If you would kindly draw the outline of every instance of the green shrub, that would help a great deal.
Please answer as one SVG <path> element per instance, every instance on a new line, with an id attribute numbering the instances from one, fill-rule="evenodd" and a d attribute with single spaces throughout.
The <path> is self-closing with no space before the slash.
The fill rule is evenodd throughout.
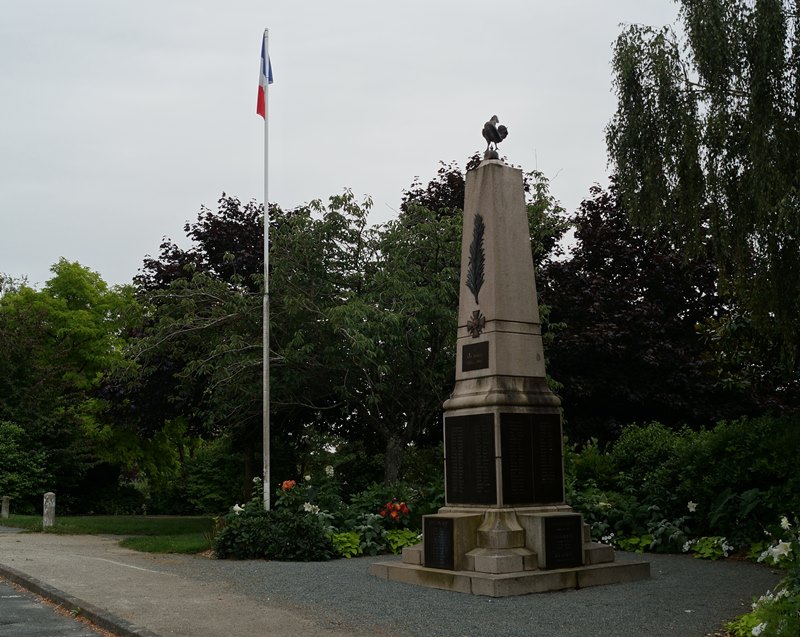
<path id="1" fill-rule="evenodd" d="M 787 507 L 800 511 L 800 472 L 796 471 L 796 459 L 800 453 L 800 418 L 793 416 L 766 417 L 721 422 L 711 430 L 692 431 L 688 429 L 673 431 L 657 423 L 626 427 L 616 442 L 603 454 L 592 441 L 580 450 L 568 446 L 565 457 L 566 500 L 583 514 L 592 531 L 592 538 L 653 536 L 651 551 L 677 551 L 693 537 L 728 538 L 725 543 L 743 548 L 762 539 L 766 520 L 774 519 Z"/>
<path id="2" fill-rule="evenodd" d="M 386 509 L 386 504 L 396 500 L 399 504 L 405 502 L 410 511 L 408 515 L 403 516 L 404 523 L 411 528 L 421 528 L 421 516 L 436 513 L 444 504 L 444 483 L 442 477 L 424 485 L 416 485 L 406 482 L 398 482 L 388 486 L 382 483 L 374 483 L 364 490 L 352 496 L 350 504 L 341 522 L 349 527 L 356 519 L 365 514 L 377 514 Z M 392 524 L 388 524 L 387 528 L 391 528 Z"/>
<path id="3" fill-rule="evenodd" d="M 616 471 L 624 473 L 632 483 L 642 483 L 653 470 L 661 466 L 675 456 L 681 434 L 674 431 L 659 423 L 655 422 L 645 425 L 631 425 L 624 428 L 620 436 L 612 445 L 609 456 Z"/>
<path id="4" fill-rule="evenodd" d="M 638 537 L 618 538 L 616 544 L 621 550 L 626 551 L 641 553 L 646 550 L 649 549 L 653 538 L 649 535 L 645 535 Z"/>
<path id="5" fill-rule="evenodd" d="M 221 521 L 212 542 L 214 551 L 218 558 L 252 559 L 266 557 L 271 535 L 271 531 L 269 523 L 270 513 L 258 506 L 252 504 L 245 507 L 245 511 L 239 514 L 229 514 Z"/>
<path id="6" fill-rule="evenodd" d="M 725 627 L 737 637 L 759 635 L 763 637 L 795 637 L 800 634 L 800 534 L 797 517 L 792 523 L 785 517 L 781 517 L 779 530 L 772 545 L 760 556 L 759 561 L 766 561 L 785 569 L 785 575 L 774 589 L 754 601 L 751 612 L 739 617 Z"/>
<path id="7" fill-rule="evenodd" d="M 686 455 L 685 489 L 698 504 L 699 522 L 703 525 L 697 531 L 706 535 L 724 535 L 737 545 L 745 545 L 763 538 L 764 520 L 777 519 L 785 509 L 800 510 L 800 473 L 796 469 L 796 459 L 800 453 L 800 417 L 764 417 L 719 423 L 712 431 L 701 433 Z"/>
<path id="8" fill-rule="evenodd" d="M 233 513 L 226 515 L 224 525 L 216 534 L 213 541 L 213 548 L 218 557 L 223 558 L 251 559 L 262 558 L 283 561 L 319 561 L 331 559 L 334 555 L 334 550 L 324 524 L 316 514 L 291 511 L 287 509 L 277 509 L 266 511 L 256 504 L 251 502 L 246 506 L 244 511 L 238 514 Z"/>
<path id="9" fill-rule="evenodd" d="M 244 472 L 240 454 L 234 453 L 229 437 L 224 437 L 219 439 L 201 443 L 190 457 L 186 459 L 183 468 L 185 498 L 195 513 L 218 513 L 226 511 L 232 502 L 241 500 L 243 496 L 242 476 Z"/>
<path id="10" fill-rule="evenodd" d="M 362 553 L 374 556 L 386 552 L 387 548 L 386 530 L 383 519 L 380 515 L 371 513 L 365 513 L 360 516 L 354 524 L 353 529 L 360 536 L 360 546 Z"/>
<path id="11" fill-rule="evenodd" d="M 363 554 L 360 543 L 361 541 L 359 534 L 354 531 L 347 531 L 345 532 L 335 533 L 331 536 L 331 540 L 335 549 L 342 557 L 349 558 Z"/>
<path id="12" fill-rule="evenodd" d="M 597 438 L 593 438 L 580 446 L 572 445 L 565 439 L 565 455 L 564 459 L 566 479 L 573 479 L 580 484 L 591 481 L 605 488 L 612 484 L 616 468 L 612 459 L 609 454 L 601 451 Z"/>
<path id="13" fill-rule="evenodd" d="M 256 559 L 261 558 L 283 561 L 321 561 L 333 558 L 336 552 L 330 538 L 334 531 L 330 524 L 331 516 L 310 503 L 297 506 L 307 494 L 302 491 L 293 480 L 285 481 L 278 487 L 275 508 L 269 511 L 264 510 L 262 498 L 262 482 L 256 477 L 251 500 L 242 509 L 237 505 L 220 522 L 212 541 L 215 553 L 221 558 Z"/>
<path id="14" fill-rule="evenodd" d="M 703 559 L 717 560 L 727 556 L 736 548 L 728 543 L 726 537 L 710 536 L 712 537 L 704 536 L 698 539 L 687 541 L 684 545 L 684 551 L 691 551 L 696 558 Z"/>
<path id="15" fill-rule="evenodd" d="M 298 513 L 284 509 L 277 509 L 271 512 L 267 520 L 269 539 L 267 553 L 264 557 L 281 561 L 322 561 L 332 559 L 335 555 L 333 547 L 323 521 L 318 515 L 311 513 Z"/>
<path id="16" fill-rule="evenodd" d="M 415 530 L 407 529 L 394 529 L 386 532 L 386 542 L 391 553 L 396 555 L 401 553 L 403 548 L 416 545 L 420 542 L 420 535 Z"/>

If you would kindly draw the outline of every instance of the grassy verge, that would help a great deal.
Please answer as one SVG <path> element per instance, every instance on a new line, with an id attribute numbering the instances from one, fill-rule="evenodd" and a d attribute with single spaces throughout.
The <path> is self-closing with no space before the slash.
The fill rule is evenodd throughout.
<path id="1" fill-rule="evenodd" d="M 211 517 L 109 516 L 57 516 L 55 525 L 46 532 L 65 534 L 108 534 L 133 536 L 122 541 L 121 545 L 136 550 L 153 552 L 199 553 L 210 548 L 209 536 L 214 522 Z M 12 515 L 7 519 L 0 520 L 0 524 L 35 531 L 42 531 L 42 517 L 37 515 Z"/>
<path id="2" fill-rule="evenodd" d="M 187 534 L 160 536 L 137 536 L 125 538 L 120 542 L 120 546 L 138 551 L 156 553 L 180 553 L 193 554 L 203 552 L 211 548 L 210 537 L 207 533 L 191 533 Z"/>

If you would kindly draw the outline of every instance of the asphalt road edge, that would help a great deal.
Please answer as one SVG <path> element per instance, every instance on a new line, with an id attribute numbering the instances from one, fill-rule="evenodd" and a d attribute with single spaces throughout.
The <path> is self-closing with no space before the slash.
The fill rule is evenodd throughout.
<path id="1" fill-rule="evenodd" d="M 115 634 L 119 637 L 161 637 L 154 632 L 126 621 L 43 582 L 33 577 L 0 563 L 0 576 L 60 606 L 69 612 L 89 620 L 97 626 Z"/>

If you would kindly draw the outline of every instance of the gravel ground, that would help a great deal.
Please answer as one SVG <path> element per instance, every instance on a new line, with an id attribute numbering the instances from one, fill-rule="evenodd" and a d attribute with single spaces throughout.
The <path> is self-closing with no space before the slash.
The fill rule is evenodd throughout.
<path id="1" fill-rule="evenodd" d="M 753 596 L 761 594 L 776 583 L 780 575 L 764 566 L 734 561 L 708 562 L 681 555 L 644 555 L 651 564 L 651 579 L 632 583 L 499 599 L 473 596 L 381 580 L 367 575 L 369 562 L 384 558 L 362 558 L 322 563 L 238 562 L 195 559 L 182 566 L 194 577 L 222 578 L 241 593 L 292 608 L 298 613 L 325 623 L 327 627 L 388 636 L 450 637 L 473 636 L 516 637 L 532 635 L 539 637 L 667 637 L 701 637 L 720 628 L 724 622 L 748 610 Z M 617 559 L 639 559 L 643 557 L 617 553 Z"/>
<path id="2" fill-rule="evenodd" d="M 119 547 L 115 537 L 0 533 L 0 565 L 14 569 L 122 620 L 160 635 L 231 637 L 258 633 L 286 637 L 523 637 L 703 637 L 720 630 L 725 622 L 748 610 L 751 600 L 776 584 L 781 575 L 762 565 L 730 560 L 714 562 L 698 560 L 686 555 L 635 555 L 617 552 L 617 560 L 645 559 L 651 563 L 651 579 L 599 587 L 497 599 L 419 587 L 369 576 L 369 563 L 387 560 L 386 556 L 316 563 L 214 560 L 199 556 L 144 554 Z"/>

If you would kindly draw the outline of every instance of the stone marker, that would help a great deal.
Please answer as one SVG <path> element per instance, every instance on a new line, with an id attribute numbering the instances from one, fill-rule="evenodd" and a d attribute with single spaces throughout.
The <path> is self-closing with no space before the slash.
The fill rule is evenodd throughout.
<path id="1" fill-rule="evenodd" d="M 5 519 L 9 519 L 10 507 L 10 502 L 11 498 L 8 496 L 2 496 L 2 507 L 0 510 L 0 518 Z"/>
<path id="2" fill-rule="evenodd" d="M 55 523 L 55 513 L 56 495 L 52 492 L 48 492 L 44 494 L 43 505 L 43 528 L 53 527 Z"/>
<path id="3" fill-rule="evenodd" d="M 649 576 L 649 562 L 615 563 L 612 547 L 590 541 L 587 524 L 565 503 L 560 399 L 547 386 L 537 296 L 521 170 L 507 166 L 488 150 L 482 163 L 466 175 L 455 388 L 444 405 L 445 505 L 438 513 L 423 518 L 423 544 L 404 549 L 402 563 L 376 563 L 369 569 L 373 575 L 432 587 L 492 596 L 505 596 L 642 579 Z M 484 126 L 484 138 L 495 145 L 507 135 L 487 135 L 486 128 L 497 124 L 495 116 Z"/>

